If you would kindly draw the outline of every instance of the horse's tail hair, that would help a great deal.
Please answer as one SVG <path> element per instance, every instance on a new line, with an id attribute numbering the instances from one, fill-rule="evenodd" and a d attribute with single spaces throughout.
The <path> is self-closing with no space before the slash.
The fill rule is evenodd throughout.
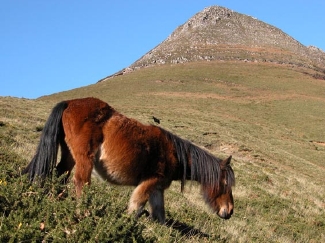
<path id="1" fill-rule="evenodd" d="M 37 148 L 36 153 L 31 161 L 28 165 L 23 171 L 24 174 L 28 174 L 29 180 L 33 181 L 37 178 L 43 179 L 51 175 L 56 164 L 57 157 L 60 140 L 64 137 L 64 134 L 62 122 L 62 116 L 64 111 L 67 107 L 68 103 L 64 101 L 57 104 L 53 109 L 43 129 L 41 136 L 40 141 Z"/>

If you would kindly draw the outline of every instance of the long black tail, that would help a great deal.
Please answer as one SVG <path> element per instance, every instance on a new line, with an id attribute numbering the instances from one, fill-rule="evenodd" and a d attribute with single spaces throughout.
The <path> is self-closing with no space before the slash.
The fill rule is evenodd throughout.
<path id="1" fill-rule="evenodd" d="M 24 169 L 23 173 L 28 173 L 30 181 L 34 181 L 38 177 L 43 179 L 51 174 L 56 164 L 60 138 L 64 136 L 62 121 L 63 112 L 67 107 L 68 103 L 64 101 L 57 104 L 53 109 L 43 129 L 39 144 L 37 148 L 36 153 L 31 161 L 28 166 Z"/>

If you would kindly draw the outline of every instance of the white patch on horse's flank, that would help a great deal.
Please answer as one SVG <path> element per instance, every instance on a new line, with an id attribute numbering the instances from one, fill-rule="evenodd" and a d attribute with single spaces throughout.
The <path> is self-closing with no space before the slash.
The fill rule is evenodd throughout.
<path id="1" fill-rule="evenodd" d="M 118 171 L 111 170 L 108 165 L 109 165 L 107 153 L 105 151 L 103 144 L 102 145 L 101 143 L 100 148 L 96 154 L 96 159 L 94 162 L 94 170 L 97 172 L 94 172 L 102 178 L 102 179 L 107 181 L 113 184 L 123 184 L 123 181 L 121 181 L 121 176 L 120 176 Z"/>
<path id="2" fill-rule="evenodd" d="M 96 167 L 98 167 L 99 160 L 101 159 L 102 154 L 101 152 L 102 148 L 102 144 L 101 143 L 96 153 L 94 164 L 93 170 L 92 171 L 92 175 L 97 178 L 101 180 L 102 181 L 104 181 L 104 179 L 98 171 L 100 169 Z"/>

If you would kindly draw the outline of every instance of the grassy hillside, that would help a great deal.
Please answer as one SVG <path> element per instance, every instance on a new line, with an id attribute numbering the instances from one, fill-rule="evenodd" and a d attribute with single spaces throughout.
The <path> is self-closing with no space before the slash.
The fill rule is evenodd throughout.
<path id="1" fill-rule="evenodd" d="M 82 240 L 94 242 L 113 241 L 164 242 L 275 242 L 321 242 L 325 240 L 325 194 L 324 183 L 325 133 L 324 129 L 325 113 L 325 81 L 312 78 L 308 70 L 287 65 L 278 65 L 266 63 L 220 62 L 215 61 L 161 66 L 141 69 L 94 85 L 33 100 L 0 97 L 0 240 L 16 242 L 29 240 L 68 241 Z M 143 217 L 137 222 L 125 214 L 128 199 L 132 189 L 111 186 L 96 180 L 86 191 L 82 200 L 75 200 L 72 183 L 63 188 L 55 181 L 47 183 L 43 189 L 28 184 L 25 177 L 20 177 L 20 170 L 33 156 L 42 127 L 52 107 L 60 100 L 88 96 L 94 96 L 102 99 L 124 114 L 146 123 L 153 123 L 152 115 L 161 119 L 161 126 L 223 158 L 232 153 L 234 159 L 232 163 L 236 177 L 236 186 L 234 190 L 235 212 L 230 220 L 224 221 L 212 214 L 203 202 L 197 185 L 188 183 L 185 194 L 181 194 L 179 182 L 174 183 L 166 193 L 166 210 L 169 221 L 166 227 L 156 224 Z M 57 195 L 62 188 L 65 193 Z"/>

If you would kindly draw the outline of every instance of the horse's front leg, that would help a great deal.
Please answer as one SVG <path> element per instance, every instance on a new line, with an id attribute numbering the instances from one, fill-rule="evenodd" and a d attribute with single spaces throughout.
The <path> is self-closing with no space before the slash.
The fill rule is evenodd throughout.
<path id="1" fill-rule="evenodd" d="M 159 185 L 159 181 L 158 178 L 152 178 L 142 182 L 136 187 L 131 196 L 129 204 L 128 212 L 131 213 L 136 212 L 136 217 L 138 217 L 142 214 L 145 204 L 149 200 L 151 211 L 151 217 L 156 220 L 163 224 L 165 221 L 165 215 L 163 195 L 163 190 L 158 189 Z"/>
<path id="2" fill-rule="evenodd" d="M 165 224 L 165 217 L 164 198 L 164 190 L 162 189 L 156 189 L 150 194 L 149 198 L 150 212 L 152 218 L 163 224 L 164 222 Z"/>

